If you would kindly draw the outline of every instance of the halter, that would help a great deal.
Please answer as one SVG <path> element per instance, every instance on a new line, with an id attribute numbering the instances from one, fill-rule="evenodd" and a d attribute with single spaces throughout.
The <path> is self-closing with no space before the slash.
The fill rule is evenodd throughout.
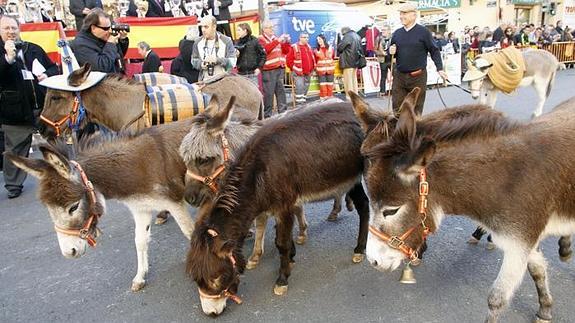
<path id="1" fill-rule="evenodd" d="M 417 260 L 418 255 L 416 250 L 406 245 L 405 241 L 414 231 L 420 224 L 423 227 L 422 238 L 425 241 L 430 232 L 429 228 L 425 223 L 427 216 L 427 212 L 428 202 L 427 198 L 429 191 L 429 185 L 426 179 L 427 176 L 425 167 L 419 172 L 419 193 L 418 212 L 421 217 L 421 223 L 409 229 L 400 236 L 391 236 L 379 230 L 375 227 L 371 225 L 369 227 L 369 231 L 374 235 L 388 244 L 392 248 L 398 250 L 408 257 L 412 261 Z"/>
<path id="2" fill-rule="evenodd" d="M 241 298 L 235 294 L 229 291 L 229 286 L 219 294 L 215 295 L 208 294 L 204 292 L 201 288 L 197 288 L 199 293 L 202 298 L 211 299 L 219 299 L 229 297 L 233 301 L 238 304 L 242 304 L 243 302 Z M 237 262 L 232 253 L 228 257 L 232 264 L 235 271 Z M 210 236 L 215 237 L 219 235 L 214 229 L 208 229 L 207 231 Z"/>
<path id="3" fill-rule="evenodd" d="M 56 132 L 56 137 L 60 136 L 61 132 L 60 127 L 68 120 L 68 125 L 72 130 L 77 131 L 79 130 L 79 126 L 82 121 L 86 115 L 86 111 L 81 98 L 81 92 L 75 92 L 75 96 L 72 109 L 66 116 L 57 121 L 52 121 L 43 115 L 39 115 L 41 120 L 54 128 Z"/>
<path id="4" fill-rule="evenodd" d="M 76 229 L 64 228 L 57 225 L 54 226 L 56 232 L 64 234 L 73 236 L 77 236 L 82 239 L 86 240 L 91 247 L 95 247 L 97 243 L 96 241 L 96 237 L 90 233 L 91 226 L 96 224 L 101 214 L 94 213 L 89 216 L 80 229 Z M 85 189 L 89 196 L 90 208 L 91 211 L 96 203 L 96 197 L 93 185 L 91 181 L 87 177 L 85 173 L 80 164 L 75 161 L 70 161 L 79 172 Z"/>
<path id="5" fill-rule="evenodd" d="M 207 186 L 215 193 L 216 193 L 218 189 L 215 180 L 225 169 L 225 165 L 229 159 L 229 144 L 224 134 L 221 135 L 223 155 L 223 163 L 217 167 L 211 175 L 205 176 L 198 175 L 194 173 L 189 170 L 185 173 L 192 178 L 203 183 L 203 184 Z"/>

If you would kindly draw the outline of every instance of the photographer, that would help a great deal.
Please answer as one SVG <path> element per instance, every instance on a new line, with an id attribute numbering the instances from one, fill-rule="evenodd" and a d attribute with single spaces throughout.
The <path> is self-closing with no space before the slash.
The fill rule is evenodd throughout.
<path id="1" fill-rule="evenodd" d="M 218 74 L 225 73 L 235 66 L 236 60 L 236 53 L 231 39 L 228 37 L 216 31 L 216 19 L 212 16 L 204 16 L 199 24 L 202 29 L 203 35 L 194 45 L 192 56 L 192 65 L 197 69 L 201 70 L 199 81 L 210 77 Z"/>
<path id="2" fill-rule="evenodd" d="M 115 27 L 109 18 L 102 9 L 97 8 L 90 11 L 84 20 L 84 24 L 82 29 L 71 43 L 71 47 L 81 67 L 86 63 L 90 63 L 92 67 L 92 71 L 98 71 L 108 73 L 123 73 L 125 65 L 123 59 L 129 45 L 129 40 L 126 33 L 130 30 L 128 25 L 121 25 L 117 33 L 113 33 Z"/>
<path id="3" fill-rule="evenodd" d="M 239 38 L 236 44 L 236 48 L 238 57 L 237 64 L 238 74 L 242 75 L 248 78 L 257 85 L 259 85 L 258 76 L 261 72 L 266 60 L 266 54 L 262 46 L 259 42 L 257 38 L 252 35 L 251 27 L 246 23 L 240 23 L 236 30 L 236 34 Z"/>
<path id="4" fill-rule="evenodd" d="M 36 118 L 40 115 L 46 91 L 44 87 L 38 85 L 38 81 L 44 80 L 49 76 L 58 74 L 58 68 L 48 57 L 42 48 L 35 44 L 21 41 L 20 36 L 19 22 L 13 17 L 0 15 L 0 112 L 0 124 L 4 132 L 5 150 L 10 151 L 20 156 L 27 157 L 30 149 Z M 26 173 L 13 165 L 9 160 L 4 159 L 4 177 L 5 187 L 8 191 L 8 198 L 15 198 L 21 195 Z"/>

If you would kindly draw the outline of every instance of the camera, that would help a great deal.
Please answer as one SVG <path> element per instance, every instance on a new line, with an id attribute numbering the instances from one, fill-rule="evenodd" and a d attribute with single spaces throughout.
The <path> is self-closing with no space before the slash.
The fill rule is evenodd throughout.
<path id="1" fill-rule="evenodd" d="M 207 66 L 207 72 L 209 76 L 213 76 L 214 72 L 214 68 L 216 64 L 214 63 L 208 63 Z"/>
<path id="2" fill-rule="evenodd" d="M 24 42 L 20 40 L 16 40 L 15 42 L 14 40 L 15 49 L 18 51 L 22 49 L 24 45 Z"/>
<path id="3" fill-rule="evenodd" d="M 113 35 L 117 35 L 120 31 L 130 32 L 130 26 L 129 24 L 119 23 L 113 23 L 111 27 L 111 31 Z"/>

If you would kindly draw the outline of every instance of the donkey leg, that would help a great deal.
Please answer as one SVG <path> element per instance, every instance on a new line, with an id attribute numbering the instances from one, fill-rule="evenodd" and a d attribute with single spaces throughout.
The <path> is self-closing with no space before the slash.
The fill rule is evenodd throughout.
<path id="1" fill-rule="evenodd" d="M 256 230 L 254 244 L 252 255 L 250 256 L 246 265 L 246 269 L 250 270 L 256 268 L 259 262 L 264 250 L 264 240 L 268 218 L 268 213 L 263 213 L 255 218 Z"/>
<path id="2" fill-rule="evenodd" d="M 308 226 L 304 210 L 302 205 L 298 205 L 300 206 L 294 206 L 294 211 L 297 221 L 298 221 L 299 229 L 298 235 L 296 239 L 296 243 L 300 245 L 306 244 L 305 243 L 307 239 L 307 230 Z"/>
<path id="3" fill-rule="evenodd" d="M 346 209 L 350 212 L 352 212 L 354 209 L 353 201 L 352 200 L 348 194 L 345 194 Z"/>
<path id="4" fill-rule="evenodd" d="M 295 255 L 295 245 L 292 238 L 292 233 L 294 221 L 293 216 L 293 210 L 284 211 L 278 216 L 276 227 L 276 238 L 275 240 L 276 246 L 280 254 L 280 267 L 279 274 L 274 287 L 274 294 L 279 295 L 284 295 L 288 289 L 288 279 L 290 275 L 294 261 L 293 259 Z"/>
<path id="5" fill-rule="evenodd" d="M 531 276 L 535 283 L 539 299 L 540 306 L 537 315 L 538 322 L 550 322 L 552 318 L 551 309 L 553 303 L 549 288 L 547 276 L 547 264 L 542 254 L 539 250 L 533 250 L 530 254 L 528 260 L 528 269 Z"/>
<path id="6" fill-rule="evenodd" d="M 188 211 L 187 207 L 184 201 L 178 202 L 172 202 L 169 204 L 167 209 L 174 219 L 185 236 L 190 240 L 194 229 L 194 222 Z"/>
<path id="7" fill-rule="evenodd" d="M 571 236 L 561 236 L 558 242 L 559 246 L 559 253 L 561 261 L 566 262 L 570 260 L 572 256 L 571 241 Z"/>
<path id="8" fill-rule="evenodd" d="M 499 274 L 490 291 L 488 298 L 488 304 L 489 310 L 488 315 L 485 321 L 490 323 L 497 322 L 500 315 L 506 308 L 517 287 L 520 285 L 527 267 L 527 261 L 529 254 L 528 248 L 522 248 L 516 244 L 518 242 L 498 237 L 497 241 L 502 241 L 499 245 L 503 247 L 504 256 L 502 265 Z M 516 246 L 512 247 L 506 248 L 509 246 Z"/>
<path id="9" fill-rule="evenodd" d="M 543 111 L 543 107 L 546 100 L 546 92 L 547 84 L 542 84 L 542 82 L 535 82 L 534 81 L 533 86 L 537 92 L 538 100 L 536 107 L 531 117 L 535 118 L 541 115 Z"/>
<path id="10" fill-rule="evenodd" d="M 353 201 L 355 208 L 359 216 L 359 230 L 357 244 L 354 250 L 354 254 L 351 260 L 355 263 L 359 263 L 362 262 L 365 256 L 365 252 L 367 240 L 369 221 L 369 201 L 361 183 L 357 183 L 348 193 L 350 197 Z"/>
<path id="11" fill-rule="evenodd" d="M 148 258 L 148 246 L 150 238 L 150 233 L 152 216 L 152 212 L 136 209 L 131 209 L 135 223 L 135 242 L 137 254 L 137 262 L 138 262 L 136 275 L 133 279 L 131 289 L 134 292 L 141 290 L 145 285 L 145 279 L 149 269 Z"/>
<path id="12" fill-rule="evenodd" d="M 332 210 L 327 218 L 327 221 L 334 222 L 337 220 L 338 214 L 339 214 L 341 210 L 342 198 L 341 196 L 334 196 L 333 201 L 334 202 L 333 205 Z"/>

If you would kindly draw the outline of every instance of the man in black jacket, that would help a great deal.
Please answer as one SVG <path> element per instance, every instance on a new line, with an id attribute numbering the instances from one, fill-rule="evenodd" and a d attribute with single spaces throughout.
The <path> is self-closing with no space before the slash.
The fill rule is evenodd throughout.
<path id="1" fill-rule="evenodd" d="M 169 6 L 169 0 L 148 0 L 148 10 L 146 13 L 146 17 L 173 17 L 173 15 Z"/>
<path id="2" fill-rule="evenodd" d="M 348 27 L 344 27 L 340 30 L 343 37 L 338 43 L 337 47 L 337 51 L 339 58 L 339 65 L 343 72 L 344 87 L 346 95 L 349 99 L 348 91 L 358 92 L 358 85 L 356 73 L 357 71 L 357 63 L 359 59 L 359 55 L 361 54 L 361 41 L 359 35 Z"/>
<path id="3" fill-rule="evenodd" d="M 185 78 L 190 84 L 198 81 L 200 71 L 194 68 L 191 62 L 191 58 L 195 41 L 199 38 L 199 31 L 196 26 L 191 26 L 188 31 L 188 33 L 179 43 L 179 49 L 180 53 L 172 62 L 171 69 L 170 73 L 174 75 L 180 76 Z"/>
<path id="4" fill-rule="evenodd" d="M 93 71 L 97 71 L 107 73 L 124 73 L 124 63 L 123 58 L 129 46 L 129 40 L 126 32 L 121 31 L 116 35 L 111 35 L 111 19 L 100 9 L 98 8 L 93 10 L 85 17 L 83 29 L 79 32 L 74 40 L 70 44 L 80 66 L 82 66 L 86 63 L 90 63 Z"/>
<path id="5" fill-rule="evenodd" d="M 151 49 L 149 44 L 145 42 L 139 42 L 137 46 L 138 46 L 138 52 L 144 59 L 142 67 L 142 73 L 160 72 L 161 61 L 158 55 Z"/>
<path id="6" fill-rule="evenodd" d="M 235 46 L 238 58 L 236 64 L 238 70 L 238 74 L 242 75 L 250 79 L 257 86 L 259 86 L 259 80 L 258 78 L 265 63 L 266 59 L 266 55 L 265 51 L 257 38 L 252 35 L 252 31 L 250 25 L 246 23 L 240 23 L 236 29 L 236 34 L 238 40 Z"/>
<path id="7" fill-rule="evenodd" d="M 58 73 L 58 68 L 48 57 L 42 48 L 35 44 L 21 41 L 20 36 L 19 23 L 15 18 L 7 16 L 0 16 L 0 113 L 0 122 L 5 138 L 5 150 L 10 151 L 20 156 L 27 157 L 30 149 L 36 118 L 40 115 L 46 91 L 38 82 Z M 8 198 L 14 198 L 20 196 L 26 177 L 26 173 L 15 166 L 5 158 L 4 163 L 4 177 L 5 187 L 8 191 Z"/>
<path id="8" fill-rule="evenodd" d="M 84 18 L 88 15 L 91 9 L 96 8 L 102 8 L 102 4 L 101 0 L 70 0 L 70 6 L 69 8 L 71 13 L 75 16 L 76 26 L 76 30 L 80 31 L 83 26 L 83 22 Z"/>

